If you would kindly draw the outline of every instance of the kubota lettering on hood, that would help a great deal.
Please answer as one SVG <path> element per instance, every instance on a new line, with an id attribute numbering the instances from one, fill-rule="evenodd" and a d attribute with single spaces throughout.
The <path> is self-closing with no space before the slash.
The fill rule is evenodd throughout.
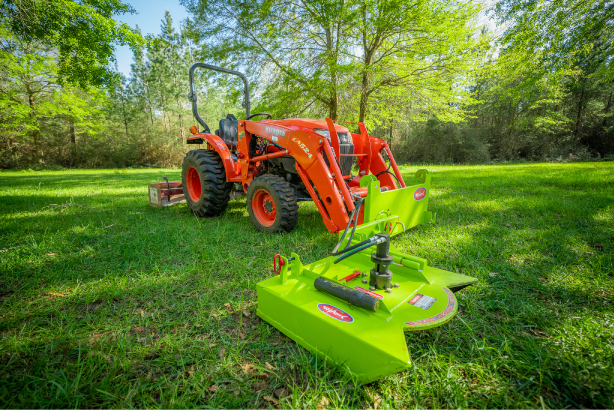
<path id="1" fill-rule="evenodd" d="M 328 304 L 320 303 L 318 307 L 323 313 L 333 318 L 343 322 L 353 322 L 353 317 L 344 311 L 334 306 Z"/>
<path id="2" fill-rule="evenodd" d="M 271 126 L 266 126 L 265 129 L 266 132 L 279 136 L 285 137 L 285 131 L 278 128 L 270 127 Z"/>

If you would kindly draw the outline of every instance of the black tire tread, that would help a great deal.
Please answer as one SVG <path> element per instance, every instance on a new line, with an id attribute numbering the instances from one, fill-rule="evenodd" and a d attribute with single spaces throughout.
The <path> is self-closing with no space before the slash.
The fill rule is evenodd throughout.
<path id="1" fill-rule="evenodd" d="M 204 150 L 190 150 L 184 157 L 182 171 L 182 180 L 185 191 L 186 202 L 195 215 L 199 217 L 208 217 L 220 215 L 226 210 L 229 201 L 232 184 L 226 181 L 226 172 L 222 160 L 216 151 Z M 192 201 L 187 191 L 186 184 L 186 176 L 187 170 L 190 166 L 194 166 L 198 171 L 202 184 L 201 199 L 197 202 Z"/>
<path id="2" fill-rule="evenodd" d="M 298 205 L 296 193 L 287 181 L 283 178 L 279 176 L 271 174 L 267 174 L 257 177 L 252 181 L 248 189 L 247 198 L 248 213 L 255 227 L 260 231 L 269 233 L 286 232 L 292 231 L 296 225 L 298 218 Z M 251 204 L 254 191 L 259 188 L 267 189 L 273 197 L 278 196 L 279 200 L 275 203 L 278 218 L 272 226 L 266 227 L 259 224 L 252 210 Z"/>

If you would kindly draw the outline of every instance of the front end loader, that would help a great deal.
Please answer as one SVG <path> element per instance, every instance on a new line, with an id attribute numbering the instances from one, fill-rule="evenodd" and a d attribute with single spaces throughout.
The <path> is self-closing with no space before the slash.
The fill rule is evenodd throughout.
<path id="1" fill-rule="evenodd" d="M 329 257 L 304 265 L 296 253 L 290 256 L 274 255 L 274 270 L 277 275 L 258 283 L 258 315 L 302 346 L 352 374 L 365 383 L 406 368 L 412 364 L 403 332 L 427 329 L 446 323 L 457 313 L 458 305 L 454 292 L 475 282 L 474 278 L 430 267 L 425 259 L 399 252 L 390 242 L 390 238 L 422 223 L 433 221 L 434 215 L 427 209 L 432 180 L 425 169 L 414 173 L 420 182 L 407 186 L 398 168 L 387 142 L 370 135 L 363 123 L 353 124 L 356 132 L 352 132 L 338 121 L 296 118 L 275 120 L 267 113 L 250 113 L 249 86 L 247 78 L 239 72 L 197 62 L 189 69 L 190 97 L 194 116 L 203 129 L 192 126 L 187 142 L 202 146 L 188 152 L 183 161 L 181 186 L 187 205 L 199 218 L 223 214 L 231 197 L 246 196 L 249 218 L 258 230 L 268 233 L 291 231 L 297 223 L 299 201 L 313 201 L 328 231 L 339 234 L 339 242 Z M 198 113 L 194 74 L 199 67 L 241 77 L 244 83 L 245 121 L 230 114 L 220 120 L 214 133 Z M 266 117 L 258 122 L 254 117 Z"/>
<path id="2" fill-rule="evenodd" d="M 298 215 L 298 201 L 313 201 L 329 232 L 336 233 L 348 226 L 350 215 L 362 202 L 367 193 L 367 187 L 360 184 L 363 176 L 373 176 L 380 182 L 380 193 L 397 192 L 390 204 L 402 203 L 403 209 L 410 203 L 422 203 L 424 211 L 416 217 L 415 212 L 398 212 L 399 218 L 411 214 L 410 220 L 401 220 L 407 229 L 433 217 L 426 209 L 430 187 L 425 186 L 407 187 L 394 159 L 387 142 L 370 135 L 362 123 L 355 124 L 359 132 L 352 133 L 344 126 L 331 120 L 295 119 L 273 120 L 268 113 L 250 113 L 249 86 L 247 78 L 241 73 L 197 62 L 190 68 L 190 83 L 193 114 L 203 128 L 192 127 L 192 135 L 188 139 L 188 144 L 200 144 L 205 149 L 191 150 L 185 157 L 182 170 L 182 183 L 187 204 L 197 216 L 212 216 L 222 214 L 232 195 L 246 195 L 249 217 L 256 228 L 267 233 L 290 231 L 295 227 Z M 198 114 L 194 72 L 197 68 L 206 68 L 238 76 L 244 81 L 246 120 L 238 120 L 232 113 L 219 121 L 219 126 L 214 133 Z M 381 211 L 364 207 L 357 212 L 358 225 L 368 218 Z M 354 163 L 358 166 L 357 176 L 351 173 Z M 256 122 L 253 117 L 267 117 Z"/>

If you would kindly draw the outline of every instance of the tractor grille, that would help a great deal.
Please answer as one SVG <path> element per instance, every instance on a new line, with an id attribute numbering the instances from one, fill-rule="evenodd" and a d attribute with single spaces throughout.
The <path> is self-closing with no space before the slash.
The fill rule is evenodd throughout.
<path id="1" fill-rule="evenodd" d="M 340 166 L 343 176 L 347 176 L 350 175 L 353 163 L 354 157 L 349 155 L 348 157 L 342 156 L 340 160 Z M 351 144 L 340 144 L 340 154 L 354 154 L 354 145 L 350 143 Z"/>
<path id="2" fill-rule="evenodd" d="M 339 148 L 340 154 L 354 154 L 354 147 L 352 139 L 350 133 L 343 133 L 339 132 L 338 134 L 340 146 Z M 341 156 L 339 163 L 340 168 L 342 172 L 342 176 L 346 176 L 350 175 L 354 159 L 354 156 Z M 327 157 L 326 153 L 324 153 L 324 158 L 327 165 L 330 166 L 330 163 Z M 334 156 L 334 149 L 333 154 Z"/>

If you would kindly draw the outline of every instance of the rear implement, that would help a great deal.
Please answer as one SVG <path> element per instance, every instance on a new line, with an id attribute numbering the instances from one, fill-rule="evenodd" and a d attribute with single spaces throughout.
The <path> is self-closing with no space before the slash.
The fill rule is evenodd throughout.
<path id="1" fill-rule="evenodd" d="M 419 171 L 424 183 L 395 191 L 381 193 L 378 182 L 364 176 L 361 184 L 369 187 L 364 206 L 365 223 L 356 227 L 351 238 L 345 239 L 343 234 L 340 244 L 346 247 L 334 255 L 306 265 L 302 264 L 298 255 L 294 253 L 288 258 L 277 256 L 280 274 L 257 284 L 259 316 L 305 348 L 357 377 L 358 381 L 366 383 L 407 368 L 412 364 L 403 331 L 423 330 L 442 325 L 452 319 L 459 308 L 454 292 L 474 283 L 477 279 L 428 266 L 427 260 L 399 252 L 389 241 L 391 236 L 432 218 L 432 214 L 426 210 L 425 199 L 431 187 L 427 171 Z M 386 205 L 379 213 L 373 207 L 376 200 Z"/>
<path id="2" fill-rule="evenodd" d="M 248 213 L 254 226 L 265 233 L 290 232 L 298 221 L 298 201 L 313 201 L 328 231 L 334 233 L 341 232 L 339 242 L 329 257 L 304 266 L 296 253 L 289 258 L 276 254 L 274 268 L 278 275 L 257 284 L 258 315 L 302 346 L 352 374 L 365 383 L 407 368 L 411 363 L 403 331 L 423 330 L 444 324 L 453 318 L 459 307 L 453 292 L 474 283 L 476 279 L 428 266 L 427 260 L 401 253 L 390 244 L 390 237 L 433 219 L 434 215 L 428 209 L 431 181 L 426 169 L 415 172 L 420 184 L 407 186 L 386 142 L 369 134 L 363 123 L 353 124 L 354 132 L 329 118 L 322 120 L 300 118 L 275 120 L 267 113 L 250 114 L 249 85 L 247 78 L 239 72 L 196 62 L 190 69 L 190 95 L 194 116 L 202 127 L 193 126 L 187 142 L 203 146 L 187 153 L 183 161 L 181 186 L 187 205 L 199 217 L 222 215 L 232 197 L 245 194 Z M 245 121 L 230 114 L 220 120 L 218 129 L 213 132 L 198 114 L 196 90 L 194 80 L 196 68 L 204 68 L 240 77 L 244 84 Z M 256 121 L 257 116 L 267 117 Z"/>

